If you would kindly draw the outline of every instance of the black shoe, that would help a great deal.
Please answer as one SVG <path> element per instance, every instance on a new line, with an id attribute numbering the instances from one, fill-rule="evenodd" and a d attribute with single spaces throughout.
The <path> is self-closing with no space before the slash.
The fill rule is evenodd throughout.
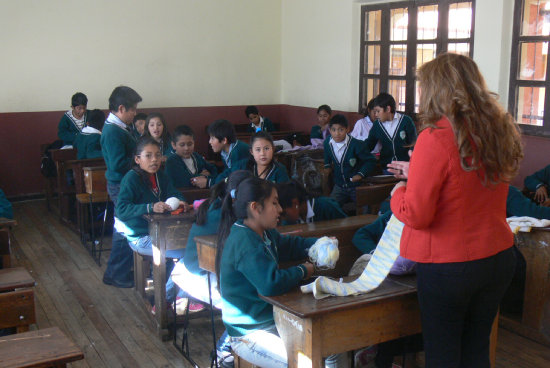
<path id="1" fill-rule="evenodd" d="M 130 288 L 134 287 L 134 282 L 133 280 L 121 281 L 115 280 L 111 278 L 104 275 L 103 279 L 103 283 L 114 286 L 118 288 Z"/>

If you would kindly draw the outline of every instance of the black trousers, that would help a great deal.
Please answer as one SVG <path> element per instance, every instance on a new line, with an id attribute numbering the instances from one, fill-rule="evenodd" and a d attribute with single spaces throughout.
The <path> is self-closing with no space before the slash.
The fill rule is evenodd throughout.
<path id="1" fill-rule="evenodd" d="M 462 367 L 466 368 L 490 367 L 489 354 L 489 339 L 491 328 L 501 300 L 513 276 L 516 261 L 513 249 L 510 248 L 493 256 L 475 261 L 451 263 L 418 263 L 417 268 L 418 296 L 420 307 L 427 368 L 447 368 Z"/>

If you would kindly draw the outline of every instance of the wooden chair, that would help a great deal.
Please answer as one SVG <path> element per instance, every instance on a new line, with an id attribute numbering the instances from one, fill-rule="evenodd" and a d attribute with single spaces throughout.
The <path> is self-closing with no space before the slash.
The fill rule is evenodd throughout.
<path id="1" fill-rule="evenodd" d="M 135 289 L 142 298 L 146 299 L 146 289 L 148 285 L 148 277 L 151 271 L 152 257 L 148 256 L 145 256 L 134 251 L 134 273 Z"/>

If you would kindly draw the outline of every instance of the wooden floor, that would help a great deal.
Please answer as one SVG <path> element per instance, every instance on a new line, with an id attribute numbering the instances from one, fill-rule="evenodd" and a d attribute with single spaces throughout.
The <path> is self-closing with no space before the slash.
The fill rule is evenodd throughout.
<path id="1" fill-rule="evenodd" d="M 85 360 L 68 365 L 73 367 L 190 367 L 170 342 L 162 342 L 157 337 L 141 299 L 133 289 L 119 289 L 102 284 L 102 278 L 108 253 L 103 257 L 102 267 L 98 267 L 81 244 L 78 236 L 46 209 L 45 201 L 14 202 L 14 213 L 19 225 L 14 231 L 16 241 L 12 249 L 14 264 L 24 266 L 31 272 L 37 283 L 35 288 L 38 329 L 57 325 L 80 346 L 85 355 Z M 550 367 L 550 349 L 500 328 L 498 337 L 497 360 L 496 367 L 509 368 L 543 368 Z M 192 320 L 191 341 L 192 355 L 201 367 L 208 367 L 211 340 L 209 320 Z M 221 325 L 218 318 L 218 332 Z"/>

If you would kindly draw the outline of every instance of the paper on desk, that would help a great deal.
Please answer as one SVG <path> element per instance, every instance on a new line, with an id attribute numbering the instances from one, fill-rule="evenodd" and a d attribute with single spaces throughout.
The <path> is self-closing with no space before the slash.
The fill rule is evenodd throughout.
<path id="1" fill-rule="evenodd" d="M 312 292 L 316 299 L 321 299 L 332 295 L 339 296 L 347 296 L 361 294 L 369 292 L 377 288 L 384 280 L 392 267 L 400 252 L 400 240 L 404 225 L 393 215 L 392 215 L 370 261 L 359 278 L 352 282 L 348 283 L 339 282 L 323 276 L 318 277 L 314 282 L 301 287 L 301 291 L 304 293 Z"/>
<path id="2" fill-rule="evenodd" d="M 519 232 L 530 232 L 533 227 L 537 228 L 542 227 L 546 227 L 550 226 L 550 220 L 542 219 L 537 219 L 532 217 L 524 216 L 520 217 L 516 216 L 511 217 L 507 218 L 507 222 L 509 225 L 513 233 L 516 234 Z"/>

